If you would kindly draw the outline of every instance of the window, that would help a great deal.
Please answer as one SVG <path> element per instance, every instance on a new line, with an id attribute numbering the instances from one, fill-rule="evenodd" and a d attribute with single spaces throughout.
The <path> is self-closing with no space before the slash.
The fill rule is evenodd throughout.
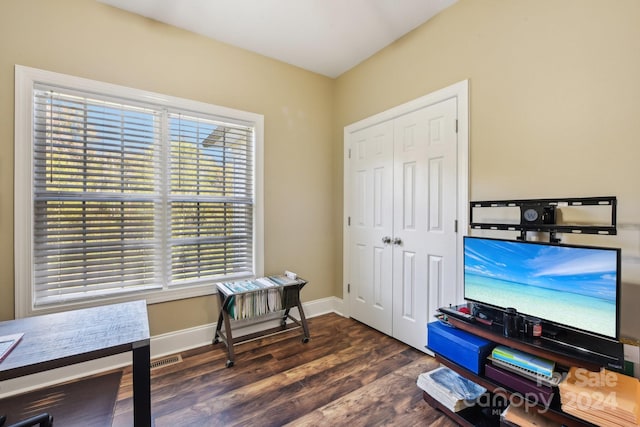
<path id="1" fill-rule="evenodd" d="M 20 316 L 73 304 L 144 296 L 150 302 L 213 293 L 215 282 L 261 274 L 261 217 L 259 180 L 262 116 L 258 115 L 83 79 L 16 66 L 16 208 L 16 314 Z"/>

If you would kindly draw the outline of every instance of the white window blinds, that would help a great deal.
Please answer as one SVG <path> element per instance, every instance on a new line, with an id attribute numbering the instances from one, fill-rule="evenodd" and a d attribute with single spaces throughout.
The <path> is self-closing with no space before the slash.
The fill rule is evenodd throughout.
<path id="1" fill-rule="evenodd" d="M 192 117 L 178 113 L 169 113 L 169 122 L 171 146 L 170 163 L 170 182 L 169 201 L 170 207 L 171 275 L 173 283 L 209 277 L 219 277 L 240 272 L 252 273 L 253 200 L 252 169 L 252 128 L 235 126 L 212 120 Z"/>
<path id="2" fill-rule="evenodd" d="M 214 116 L 36 83 L 33 98 L 33 304 L 37 306 L 194 284 L 253 274 L 254 210 L 254 127 Z"/>

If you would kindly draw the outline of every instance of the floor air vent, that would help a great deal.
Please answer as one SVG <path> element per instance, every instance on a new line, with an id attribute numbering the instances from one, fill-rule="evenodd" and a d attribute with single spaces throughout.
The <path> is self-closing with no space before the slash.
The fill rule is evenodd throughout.
<path id="1" fill-rule="evenodd" d="M 151 370 L 152 369 L 168 366 L 182 362 L 182 359 L 180 355 L 172 355 L 160 359 L 152 360 L 150 366 Z"/>

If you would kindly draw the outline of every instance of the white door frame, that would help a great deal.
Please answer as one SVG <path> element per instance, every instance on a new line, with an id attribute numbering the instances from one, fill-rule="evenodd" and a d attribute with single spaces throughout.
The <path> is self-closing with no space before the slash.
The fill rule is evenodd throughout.
<path id="1" fill-rule="evenodd" d="M 463 236 L 467 234 L 468 226 L 469 180 L 469 111 L 468 80 L 463 80 L 449 86 L 349 125 L 344 128 L 343 153 L 344 164 L 343 171 L 343 261 L 343 315 L 350 317 L 351 312 L 348 294 L 348 280 L 351 266 L 349 249 L 350 229 L 348 222 L 350 201 L 349 200 L 350 179 L 349 168 L 349 152 L 352 133 L 385 121 L 390 120 L 408 113 L 440 102 L 452 98 L 457 98 L 458 113 L 457 152 L 457 171 L 458 181 L 457 208 L 458 232 L 456 236 L 457 242 L 457 260 L 456 299 L 458 303 L 463 303 Z"/>

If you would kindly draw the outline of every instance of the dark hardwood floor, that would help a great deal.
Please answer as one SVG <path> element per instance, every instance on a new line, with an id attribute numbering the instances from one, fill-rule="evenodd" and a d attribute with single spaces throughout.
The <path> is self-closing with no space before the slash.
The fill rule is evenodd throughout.
<path id="1" fill-rule="evenodd" d="M 434 359 L 356 321 L 332 314 L 309 319 L 311 341 L 303 345 L 300 330 L 296 329 L 235 346 L 236 358 L 234 367 L 225 368 L 226 350 L 222 344 L 211 345 L 182 353 L 182 362 L 152 370 L 152 412 L 156 427 L 175 426 L 371 426 L 382 425 L 405 426 L 456 426 L 453 422 L 427 404 L 422 398 L 422 392 L 416 385 L 417 376 L 438 366 Z M 132 424 L 131 373 L 128 368 L 124 374 L 116 404 L 114 426 L 128 426 Z"/>

